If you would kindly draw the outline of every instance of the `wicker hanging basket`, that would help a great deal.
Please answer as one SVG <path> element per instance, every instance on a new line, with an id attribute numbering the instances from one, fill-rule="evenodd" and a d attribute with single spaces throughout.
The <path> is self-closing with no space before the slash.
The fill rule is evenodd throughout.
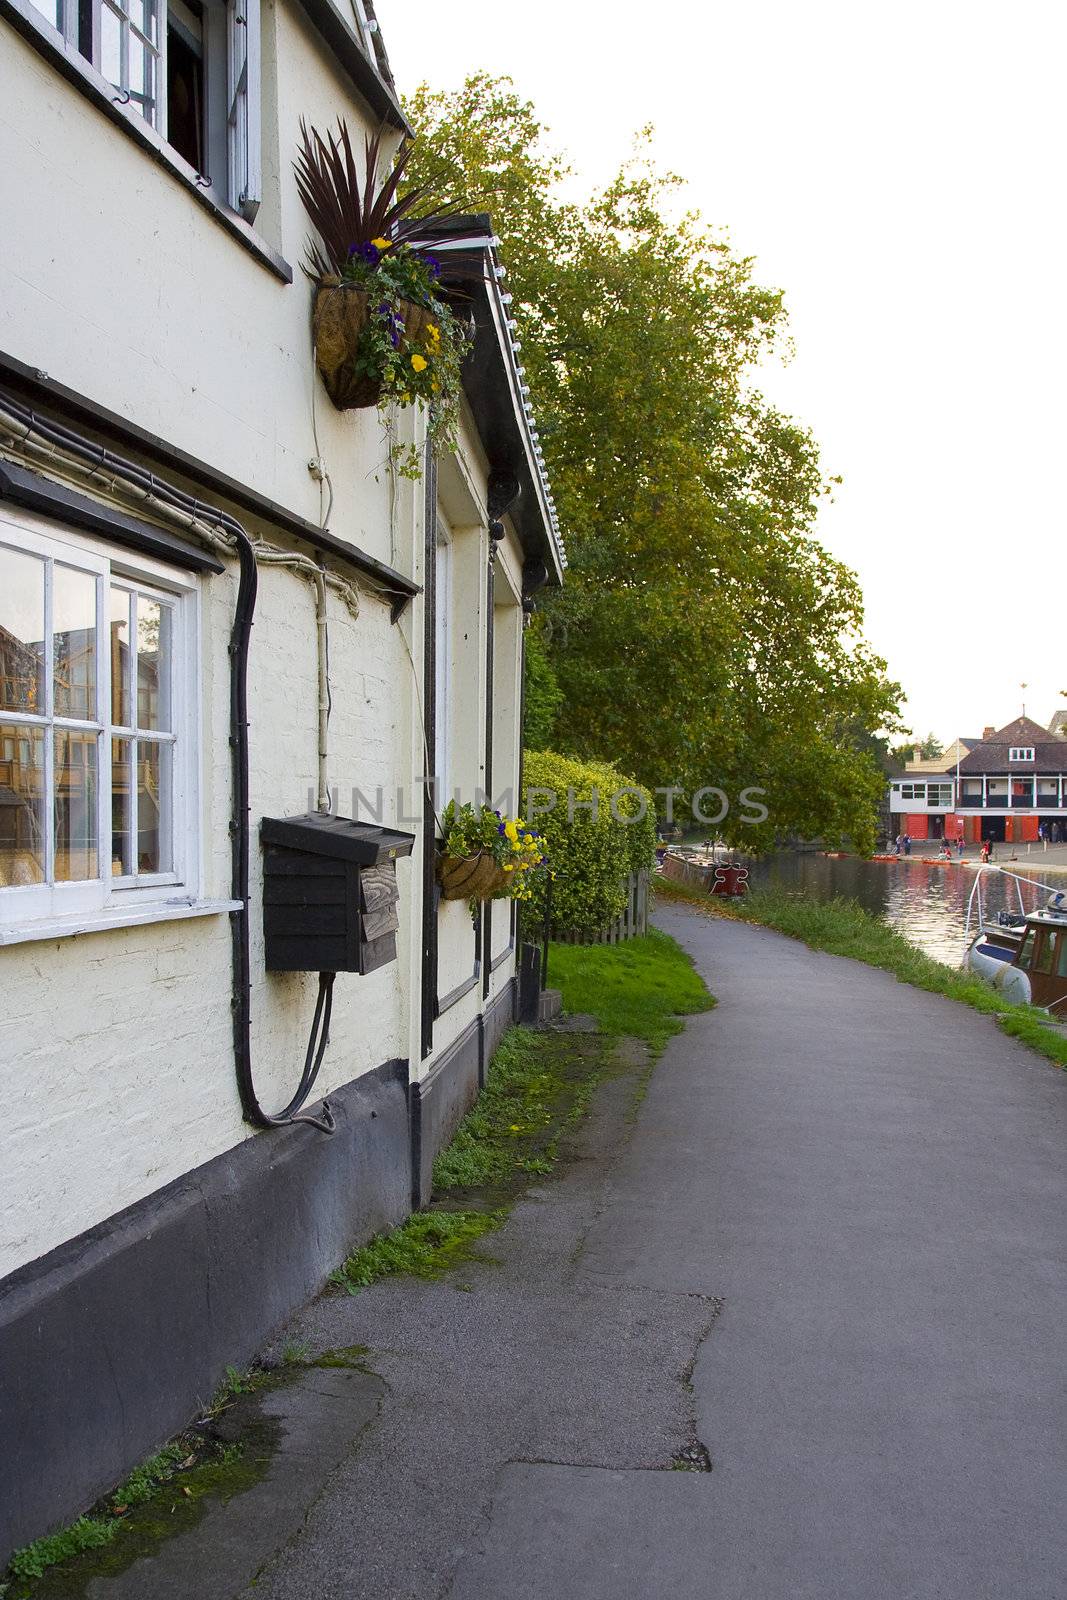
<path id="1" fill-rule="evenodd" d="M 354 369 L 361 337 L 370 319 L 371 296 L 366 292 L 333 279 L 324 279 L 317 287 L 314 301 L 312 327 L 317 367 L 333 404 L 340 410 L 375 406 L 382 397 L 382 381 L 375 377 L 356 373 Z M 404 325 L 401 350 L 418 341 L 432 319 L 429 308 L 402 300 L 400 307 Z"/>
<path id="2" fill-rule="evenodd" d="M 446 900 L 487 901 L 508 885 L 509 876 L 497 863 L 489 852 L 481 851 L 470 857 L 443 856 L 438 858 L 436 870 L 437 880 L 441 886 L 442 898 Z"/>

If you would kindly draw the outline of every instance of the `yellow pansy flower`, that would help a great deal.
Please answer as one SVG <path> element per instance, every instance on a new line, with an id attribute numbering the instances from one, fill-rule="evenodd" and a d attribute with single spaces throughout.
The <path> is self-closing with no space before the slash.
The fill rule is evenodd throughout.
<path id="1" fill-rule="evenodd" d="M 383 238 L 376 238 L 370 242 L 380 251 L 388 250 L 391 246 L 391 240 Z"/>
<path id="2" fill-rule="evenodd" d="M 425 358 L 416 352 L 411 358 L 411 365 L 416 372 L 421 372 L 425 370 L 428 364 Z"/>

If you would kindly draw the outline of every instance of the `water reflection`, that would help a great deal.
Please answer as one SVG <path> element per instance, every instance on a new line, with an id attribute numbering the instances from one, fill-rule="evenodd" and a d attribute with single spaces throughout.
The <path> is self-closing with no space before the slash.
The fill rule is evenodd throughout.
<path id="1" fill-rule="evenodd" d="M 894 928 L 934 958 L 955 966 L 961 962 L 966 943 L 964 935 L 967 902 L 975 880 L 975 869 L 955 863 L 945 866 L 927 865 L 919 861 L 881 862 L 784 852 L 750 864 L 752 885 L 769 883 L 824 899 L 840 896 L 856 900 L 869 911 L 885 918 Z M 987 873 L 982 886 L 987 915 L 1006 909 L 1016 912 L 1021 908 L 1015 883 Z M 1030 910 L 1047 899 L 1046 893 L 1023 886 L 1023 909 Z M 1013 868 L 1026 876 L 1040 877 L 1039 871 L 1020 862 Z"/>

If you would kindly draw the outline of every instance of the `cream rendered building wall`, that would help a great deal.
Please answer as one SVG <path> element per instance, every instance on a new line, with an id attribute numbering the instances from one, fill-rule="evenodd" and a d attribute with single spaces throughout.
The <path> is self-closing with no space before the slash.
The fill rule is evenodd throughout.
<path id="1" fill-rule="evenodd" d="M 242 1120 L 232 1054 L 229 918 L 217 915 L 8 947 L 0 951 L 4 999 L 0 1046 L 11 1112 L 4 1129 L 4 1180 L 0 1190 L 0 1276 L 251 1136 L 261 1138 Z M 303 812 L 316 770 L 316 663 L 311 590 L 290 572 L 262 573 L 250 665 L 252 818 Z M 356 623 L 331 595 L 329 611 L 335 769 L 367 789 L 381 783 L 390 795 L 407 750 L 407 676 L 386 606 L 367 599 Z M 206 894 L 224 898 L 229 894 L 228 635 L 236 586 L 230 573 L 203 582 Z M 300 1075 L 315 996 L 315 974 L 265 974 L 262 961 L 260 852 L 252 839 L 253 1053 L 257 1090 L 269 1110 L 286 1103 Z M 407 1051 L 406 1003 L 396 962 L 366 977 L 338 974 L 330 1042 L 319 1083 L 324 1093 Z M 416 921 L 412 864 L 399 867 L 404 924 Z"/>
<path id="2" fill-rule="evenodd" d="M 301 14 L 267 0 L 264 6 L 264 198 L 259 230 L 294 266 L 294 284 L 285 285 L 223 230 L 186 191 L 5 26 L 0 24 L 0 126 L 5 214 L 18 222 L 0 237 L 0 347 L 313 522 L 320 518 L 320 490 L 306 469 L 311 456 L 323 458 L 334 484 L 330 530 L 422 582 L 423 488 L 391 477 L 385 435 L 375 412 L 335 413 L 313 373 L 309 336 L 310 286 L 298 269 L 307 229 L 290 171 L 302 114 L 323 129 L 342 112 L 358 141 L 366 124 L 361 107 Z M 4 996 L 0 1059 L 19 1085 L 4 1135 L 4 1182 L 0 1189 L 0 1276 L 256 1134 L 241 1118 L 232 1052 L 229 918 L 219 915 L 8 947 L 0 952 Z M 365 592 L 358 621 L 330 594 L 330 780 L 347 815 L 353 788 L 386 794 L 384 821 L 412 828 L 397 811 L 396 791 L 417 798 L 424 763 L 420 720 L 423 607 L 418 595 L 394 627 L 386 605 Z M 251 818 L 304 812 L 316 778 L 316 654 L 312 592 L 300 577 L 274 568 L 262 571 L 250 660 Z M 338 975 L 331 1040 L 318 1086 L 326 1092 L 399 1055 L 422 1073 L 482 1008 L 480 989 L 439 1020 L 432 1059 L 420 1061 L 421 838 L 397 871 L 402 893 L 399 961 L 365 978 Z M 463 544 L 457 642 L 465 688 L 456 748 L 469 776 L 483 784 L 487 464 L 467 418 L 457 457 L 441 474 Z M 237 585 L 233 564 L 201 584 L 204 890 L 207 897 L 228 897 L 230 878 L 229 636 Z M 315 994 L 315 975 L 266 975 L 262 969 L 260 850 L 252 839 L 253 1054 L 259 1098 L 272 1110 L 289 1098 L 302 1065 Z M 442 912 L 440 950 L 470 964 L 473 938 L 465 906 Z M 511 530 L 497 557 L 520 593 L 521 552 Z M 518 745 L 498 688 L 498 738 Z M 501 992 L 515 969 L 511 959 L 492 974 L 490 997 Z M 251 532 L 285 545 L 285 536 L 238 513 Z M 398 437 L 413 438 L 409 411 L 398 418 Z M 519 627 L 510 679 L 517 684 Z"/>

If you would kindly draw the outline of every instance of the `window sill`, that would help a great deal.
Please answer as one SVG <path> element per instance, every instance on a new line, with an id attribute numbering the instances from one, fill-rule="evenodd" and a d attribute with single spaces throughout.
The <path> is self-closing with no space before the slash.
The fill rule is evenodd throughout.
<path id="1" fill-rule="evenodd" d="M 240 900 L 214 900 L 143 903 L 139 905 L 42 919 L 0 928 L 0 947 L 33 941 L 52 940 L 101 931 L 228 913 L 241 908 Z"/>
<path id="2" fill-rule="evenodd" d="M 286 284 L 293 283 L 293 269 L 246 221 L 216 196 L 212 184 L 196 172 L 138 113 L 122 103 L 116 90 L 62 37 L 29 0 L 0 0 L 0 18 L 4 19 L 74 87 L 171 174 L 204 209 L 273 275 Z"/>

